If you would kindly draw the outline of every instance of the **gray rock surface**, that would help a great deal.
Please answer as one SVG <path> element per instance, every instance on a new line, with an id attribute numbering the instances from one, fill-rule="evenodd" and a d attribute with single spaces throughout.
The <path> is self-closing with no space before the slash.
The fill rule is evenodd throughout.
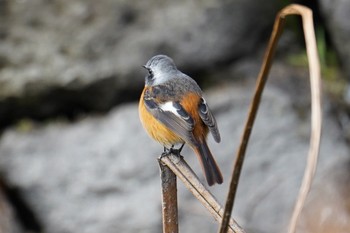
<path id="1" fill-rule="evenodd" d="M 135 2 L 107 0 L 99 1 L 89 0 L 49 1 L 43 0 L 21 1 L 0 0 L 0 111 L 8 114 L 0 114 L 0 122 L 10 121 L 16 118 L 25 116 L 43 118 L 58 114 L 74 114 L 74 111 L 105 110 L 125 100 L 136 99 L 135 90 L 139 90 L 144 81 L 138 78 L 142 73 L 141 66 L 152 56 L 158 53 L 171 54 L 181 67 L 186 67 L 187 71 L 207 70 L 219 63 L 226 63 L 255 51 L 264 40 L 272 23 L 279 4 L 256 4 L 254 0 L 214 1 L 190 2 L 186 1 L 139 1 Z"/>
<path id="2" fill-rule="evenodd" d="M 162 150 L 161 146 L 151 141 L 143 130 L 139 122 L 136 104 L 128 104 L 116 108 L 105 116 L 90 116 L 75 123 L 60 122 L 39 126 L 27 132 L 23 132 L 15 128 L 8 129 L 3 135 L 0 142 L 0 171 L 7 182 L 22 191 L 23 197 L 42 224 L 43 232 L 52 233 L 86 232 L 91 233 L 108 232 L 161 232 L 161 214 L 158 170 L 156 158 Z M 305 164 L 309 138 L 309 116 L 302 117 L 294 110 L 290 99 L 286 92 L 268 84 L 253 133 L 241 178 L 234 216 L 241 225 L 249 232 L 259 232 L 263 233 L 282 232 L 288 222 L 302 176 Z M 322 147 L 317 176 L 308 204 L 306 216 L 300 224 L 300 232 L 323 232 L 310 230 L 310 223 L 307 218 L 312 219 L 313 229 L 323 229 L 330 222 L 337 222 L 346 229 L 349 217 L 347 207 L 338 203 L 346 199 L 344 186 L 346 179 L 341 182 L 335 182 L 339 176 L 349 177 L 349 170 L 345 165 L 349 163 L 348 150 L 331 118 L 325 113 Z M 222 135 L 222 143 L 216 144 L 209 136 L 209 144 L 223 172 L 225 183 L 210 189 L 222 204 L 226 196 L 228 183 L 236 150 L 253 88 L 253 84 L 229 83 L 206 92 L 208 101 L 216 116 Z M 217 224 L 179 182 L 180 232 L 216 232 Z M 188 162 L 204 181 L 198 162 L 190 149 L 185 147 L 183 154 Z M 341 213 L 341 218 L 334 219 L 334 212 Z M 313 210 L 319 210 L 317 216 Z"/>

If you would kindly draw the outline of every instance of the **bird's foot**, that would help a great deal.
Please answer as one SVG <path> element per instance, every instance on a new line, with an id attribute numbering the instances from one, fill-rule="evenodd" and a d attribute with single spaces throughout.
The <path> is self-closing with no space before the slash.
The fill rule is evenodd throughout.
<path id="1" fill-rule="evenodd" d="M 179 149 L 175 149 L 173 144 L 171 147 L 172 148 L 168 148 L 164 147 L 164 150 L 162 154 L 161 153 L 161 158 L 165 156 L 167 156 L 171 154 L 172 154 L 180 158 L 182 158 L 181 154 L 182 148 L 183 150 L 184 142 Z"/>

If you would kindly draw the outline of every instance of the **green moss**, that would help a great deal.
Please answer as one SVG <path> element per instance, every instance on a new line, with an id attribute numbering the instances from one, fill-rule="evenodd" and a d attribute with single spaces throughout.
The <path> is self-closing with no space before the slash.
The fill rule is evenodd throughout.
<path id="1" fill-rule="evenodd" d="M 316 34 L 317 46 L 319 58 L 321 69 L 321 74 L 323 82 L 323 87 L 326 91 L 335 96 L 341 97 L 343 95 L 346 85 L 346 81 L 342 74 L 340 70 L 339 62 L 338 58 L 334 49 L 328 46 L 326 39 L 325 30 L 321 25 L 316 28 Z M 286 59 L 288 64 L 299 67 L 303 67 L 308 68 L 308 63 L 307 56 L 305 48 L 304 50 L 298 52 L 290 55 Z"/>
<path id="2" fill-rule="evenodd" d="M 29 132 L 33 130 L 34 126 L 34 122 L 32 120 L 25 118 L 26 119 L 21 119 L 21 120 L 17 122 L 16 126 L 15 126 L 17 131 L 22 132 Z"/>
<path id="3" fill-rule="evenodd" d="M 307 56 L 305 51 L 303 51 L 301 52 L 288 55 L 286 59 L 287 59 L 287 63 L 290 65 L 300 67 L 308 67 L 308 63 Z"/>

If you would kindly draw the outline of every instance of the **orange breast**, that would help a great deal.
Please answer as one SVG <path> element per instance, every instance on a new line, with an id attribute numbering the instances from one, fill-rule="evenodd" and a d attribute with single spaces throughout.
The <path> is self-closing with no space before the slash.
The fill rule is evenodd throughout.
<path id="1" fill-rule="evenodd" d="M 155 140 L 162 144 L 163 146 L 170 147 L 175 144 L 184 142 L 181 138 L 171 131 L 151 115 L 146 108 L 143 101 L 144 95 L 146 88 L 145 88 L 142 93 L 139 103 L 139 114 L 141 122 L 143 126 L 149 135 Z"/>

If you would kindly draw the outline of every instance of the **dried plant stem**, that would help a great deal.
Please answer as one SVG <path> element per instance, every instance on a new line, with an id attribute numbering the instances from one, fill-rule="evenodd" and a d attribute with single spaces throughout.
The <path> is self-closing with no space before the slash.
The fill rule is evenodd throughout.
<path id="1" fill-rule="evenodd" d="M 231 216 L 237 189 L 245 155 L 246 150 L 249 140 L 255 119 L 257 112 L 259 107 L 260 101 L 270 68 L 271 67 L 272 59 L 283 24 L 283 21 L 278 20 L 275 24 L 273 30 L 267 49 L 265 53 L 264 59 L 258 78 L 256 85 L 255 92 L 250 107 L 248 116 L 240 142 L 240 145 L 236 154 L 236 159 L 234 163 L 234 167 L 225 206 L 224 214 L 222 223 L 219 232 L 222 233 L 226 233 L 228 228 L 227 229 L 227 224 Z"/>
<path id="2" fill-rule="evenodd" d="M 312 99 L 312 126 L 308 161 L 298 199 L 289 227 L 289 233 L 294 233 L 297 220 L 305 201 L 308 192 L 310 188 L 312 179 L 316 168 L 321 132 L 320 74 L 320 71 L 317 52 L 312 19 L 312 12 L 308 8 L 295 4 L 291 4 L 280 11 L 276 18 L 274 26 L 267 49 L 265 53 L 264 60 L 258 78 L 255 91 L 243 133 L 237 153 L 235 162 L 224 212 L 223 220 L 219 232 L 226 233 L 228 228 L 228 224 L 232 211 L 241 171 L 247 146 L 260 102 L 261 97 L 272 62 L 272 58 L 280 35 L 282 31 L 286 15 L 297 14 L 302 15 L 303 21 L 304 31 L 310 70 L 310 76 Z"/>
<path id="3" fill-rule="evenodd" d="M 162 215 L 163 229 L 163 233 L 178 233 L 178 216 L 177 193 L 177 183 L 176 176 L 169 167 L 163 164 L 160 159 L 158 161 L 160 169 L 161 182 L 162 194 Z"/>
<path id="4" fill-rule="evenodd" d="M 321 96 L 321 88 L 320 67 L 313 24 L 312 12 L 310 9 L 299 5 L 291 5 L 290 7 L 281 12 L 281 17 L 285 17 L 287 15 L 296 14 L 302 17 L 304 35 L 306 44 L 306 48 L 309 65 L 309 72 L 311 87 L 311 130 L 310 145 L 308 153 L 308 158 L 301 187 L 300 188 L 298 198 L 288 228 L 288 233 L 293 233 L 295 232 L 298 219 L 304 205 L 308 192 L 309 192 L 316 169 L 319 151 L 321 135 L 322 121 Z"/>
<path id="5" fill-rule="evenodd" d="M 213 216 L 216 221 L 221 222 L 223 213 L 223 209 L 215 198 L 206 188 L 199 180 L 195 174 L 185 161 L 181 158 L 175 155 L 170 154 L 161 158 L 161 162 L 171 169 L 176 175 L 184 184 L 187 188 L 202 204 L 209 212 Z M 229 221 L 228 232 L 244 233 L 244 231 L 234 220 L 230 219 Z"/>

